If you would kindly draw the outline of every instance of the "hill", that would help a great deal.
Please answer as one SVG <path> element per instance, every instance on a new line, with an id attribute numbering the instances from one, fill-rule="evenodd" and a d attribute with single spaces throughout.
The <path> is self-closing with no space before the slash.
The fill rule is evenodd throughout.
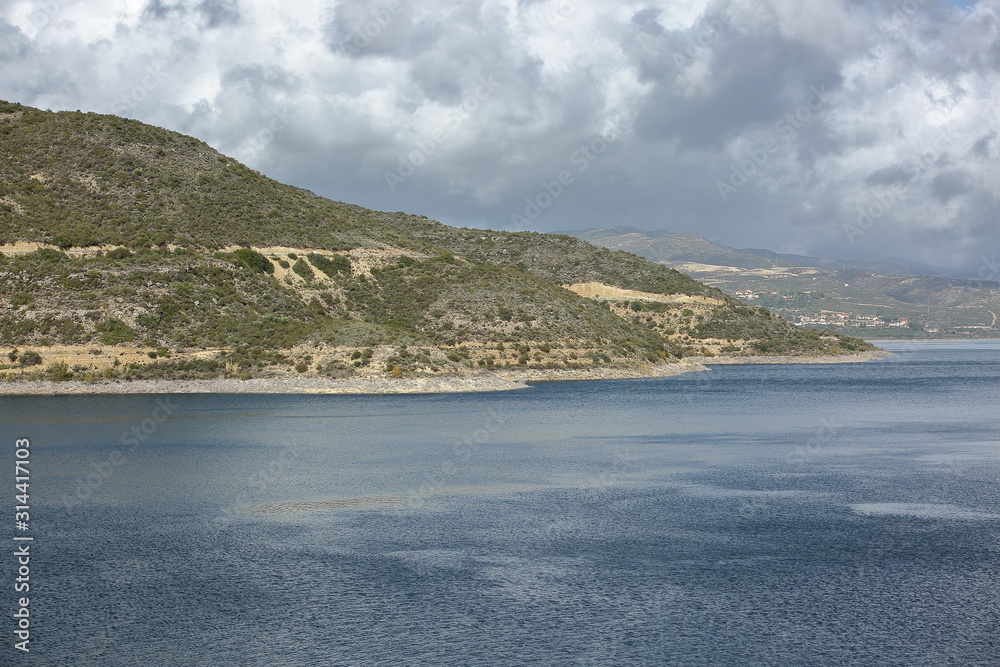
<path id="1" fill-rule="evenodd" d="M 264 177 L 193 138 L 118 117 L 78 112 L 51 113 L 7 102 L 0 107 L 0 276 L 0 346 L 8 348 L 7 376 L 24 377 L 42 369 L 57 378 L 257 376 L 292 374 L 333 377 L 362 374 L 420 375 L 503 368 L 586 368 L 661 363 L 690 354 L 788 353 L 809 354 L 848 352 L 867 347 L 858 340 L 793 328 L 763 309 L 753 309 L 681 273 L 626 252 L 606 250 L 568 236 L 456 229 L 420 216 L 375 211 L 327 199 Z M 609 287 L 595 296 L 587 285 Z"/>

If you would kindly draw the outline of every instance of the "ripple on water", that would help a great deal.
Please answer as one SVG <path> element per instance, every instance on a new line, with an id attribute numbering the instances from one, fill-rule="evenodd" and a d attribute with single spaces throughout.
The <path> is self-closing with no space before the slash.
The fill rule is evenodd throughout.
<path id="1" fill-rule="evenodd" d="M 449 497 L 456 496 L 485 495 L 505 495 L 541 489 L 540 485 L 515 484 L 484 486 L 453 486 L 425 492 L 416 491 L 409 493 L 374 495 L 344 498 L 281 501 L 258 503 L 241 507 L 235 509 L 244 513 L 260 515 L 283 515 L 317 513 L 322 512 L 396 508 L 422 506 L 427 500 L 445 500 Z"/>
<path id="2" fill-rule="evenodd" d="M 874 516 L 902 516 L 925 519 L 976 521 L 985 520 L 1000 520 L 1000 514 L 989 513 L 967 509 L 954 505 L 939 503 L 857 503 L 850 506 L 852 510 L 861 515 Z"/>

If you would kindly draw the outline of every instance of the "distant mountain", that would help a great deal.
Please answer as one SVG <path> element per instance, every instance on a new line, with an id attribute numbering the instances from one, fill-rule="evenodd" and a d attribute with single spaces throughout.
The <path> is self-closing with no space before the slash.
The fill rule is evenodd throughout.
<path id="1" fill-rule="evenodd" d="M 679 269 L 730 294 L 767 307 L 795 322 L 804 321 L 839 327 L 844 323 L 829 314 L 849 312 L 857 316 L 843 321 L 856 325 L 864 324 L 863 333 L 870 336 L 922 336 L 926 335 L 997 336 L 1000 307 L 1000 286 L 995 282 L 964 280 L 940 269 L 903 263 L 855 260 L 849 261 L 777 253 L 763 249 L 737 249 L 713 243 L 694 233 L 648 232 L 621 226 L 570 232 L 574 236 L 608 248 L 628 250 L 665 265 Z"/>
<path id="2" fill-rule="evenodd" d="M 657 262 L 688 262 L 712 265 L 739 266 L 746 268 L 771 268 L 779 258 L 743 251 L 714 243 L 693 232 L 675 233 L 665 231 L 645 232 L 628 226 L 613 226 L 604 228 L 562 232 L 601 246 L 628 251 Z"/>
<path id="3" fill-rule="evenodd" d="M 850 269 L 889 275 L 912 276 L 926 276 L 960 278 L 958 274 L 950 270 L 914 263 L 907 263 L 900 261 L 862 260 L 844 260 L 828 258 L 820 258 L 795 254 L 779 253 L 764 249 L 746 248 L 738 252 L 774 259 L 775 266 L 786 267 L 814 267 L 835 270 L 839 269 L 846 270 Z"/>
<path id="4" fill-rule="evenodd" d="M 779 253 L 767 249 L 749 248 L 740 249 L 711 242 L 694 232 L 678 233 L 663 231 L 643 231 L 629 226 L 612 226 L 603 228 L 561 232 L 601 246 L 632 252 L 653 261 L 669 263 L 695 263 L 751 269 L 782 267 L 813 267 L 829 269 L 853 269 L 890 275 L 960 277 L 947 270 L 923 265 L 894 261 L 860 260 L 845 260 Z"/>

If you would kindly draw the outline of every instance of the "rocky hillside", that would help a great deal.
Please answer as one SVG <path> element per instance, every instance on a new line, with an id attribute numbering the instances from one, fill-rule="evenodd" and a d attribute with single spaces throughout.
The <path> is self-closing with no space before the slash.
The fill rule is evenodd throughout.
<path id="1" fill-rule="evenodd" d="M 18 378 L 43 372 L 57 378 L 255 376 L 302 374 L 316 376 L 441 374 L 493 368 L 564 368 L 665 363 L 688 354 L 825 353 L 862 349 L 861 341 L 789 327 L 762 309 L 750 309 L 681 273 L 625 252 L 605 250 L 568 236 L 456 229 L 419 216 L 383 213 L 329 200 L 266 178 L 192 138 L 118 117 L 75 112 L 53 113 L 0 102 L 0 350 L 8 354 L 0 372 Z M 596 296 L 567 288 L 585 283 L 621 290 Z"/>

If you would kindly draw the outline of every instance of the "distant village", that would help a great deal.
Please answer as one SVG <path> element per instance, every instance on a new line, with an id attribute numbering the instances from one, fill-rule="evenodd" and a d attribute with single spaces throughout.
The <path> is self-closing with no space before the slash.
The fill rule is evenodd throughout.
<path id="1" fill-rule="evenodd" d="M 850 313 L 824 313 L 817 317 L 800 316 L 796 325 L 801 326 L 817 325 L 822 326 L 839 326 L 861 328 L 880 328 L 884 327 L 903 328 L 909 327 L 909 319 L 904 317 L 891 322 L 877 316 L 857 315 Z"/>
<path id="2" fill-rule="evenodd" d="M 900 318 L 894 321 L 888 321 L 879 316 L 869 315 L 856 315 L 852 313 L 838 312 L 825 312 L 817 316 L 800 315 L 796 326 L 837 326 L 859 328 L 881 328 L 885 327 L 898 328 L 907 328 L 910 324 L 909 318 Z M 737 297 L 746 301 L 751 301 L 764 297 L 778 297 L 786 301 L 793 301 L 797 297 L 792 295 L 780 295 L 778 291 L 762 292 L 756 292 L 752 290 L 740 290 L 735 292 Z"/>

